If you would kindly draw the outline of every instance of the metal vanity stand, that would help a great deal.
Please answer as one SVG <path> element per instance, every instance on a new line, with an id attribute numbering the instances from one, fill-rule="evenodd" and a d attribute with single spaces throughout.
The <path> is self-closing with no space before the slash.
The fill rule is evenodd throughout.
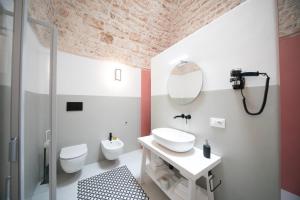
<path id="1" fill-rule="evenodd" d="M 211 189 L 210 181 L 214 176 L 209 172 L 221 162 L 221 157 L 216 155 L 212 154 L 210 159 L 205 158 L 201 149 L 195 147 L 191 150 L 187 152 L 181 153 L 175 152 L 168 149 L 160 145 L 154 141 L 153 136 L 147 136 L 138 138 L 138 142 L 142 145 L 143 149 L 142 161 L 141 176 L 140 181 L 142 185 L 145 180 L 145 172 L 155 182 L 168 197 L 172 200 L 214 200 L 214 189 Z M 151 153 L 155 154 L 163 160 L 170 164 L 179 171 L 181 175 L 187 180 L 186 196 L 184 199 L 178 195 L 174 191 L 175 185 L 179 183 L 171 184 L 167 189 L 162 187 L 158 179 L 160 178 L 155 172 L 149 165 L 150 157 Z M 196 181 L 201 177 L 206 177 L 206 190 L 196 185 Z"/>

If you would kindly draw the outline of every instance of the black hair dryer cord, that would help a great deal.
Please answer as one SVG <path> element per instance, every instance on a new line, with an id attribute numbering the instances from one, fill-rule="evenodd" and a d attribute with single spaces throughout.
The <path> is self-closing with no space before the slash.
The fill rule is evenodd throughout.
<path id="1" fill-rule="evenodd" d="M 247 114 L 252 115 L 258 115 L 262 113 L 265 107 L 267 100 L 268 92 L 269 88 L 269 84 L 270 78 L 266 73 L 261 73 L 259 74 L 267 77 L 266 80 L 264 95 L 263 102 L 259 111 L 255 113 L 249 111 L 247 107 L 246 100 L 246 99 L 243 93 L 243 89 L 241 89 L 241 93 L 243 97 L 243 105 L 245 110 Z"/>

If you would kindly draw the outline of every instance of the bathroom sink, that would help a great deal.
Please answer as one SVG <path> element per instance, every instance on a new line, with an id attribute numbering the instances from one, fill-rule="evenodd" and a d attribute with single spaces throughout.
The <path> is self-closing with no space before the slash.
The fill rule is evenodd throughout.
<path id="1" fill-rule="evenodd" d="M 178 130 L 170 128 L 156 128 L 158 129 L 154 129 L 151 131 L 154 139 L 157 143 L 173 151 L 178 152 L 186 152 L 192 149 L 194 145 L 195 140 L 195 136 L 191 134 Z"/>

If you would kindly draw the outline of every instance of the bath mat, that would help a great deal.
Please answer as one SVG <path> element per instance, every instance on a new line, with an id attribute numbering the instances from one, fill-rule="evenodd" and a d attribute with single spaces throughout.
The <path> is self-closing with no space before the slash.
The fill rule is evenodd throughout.
<path id="1" fill-rule="evenodd" d="M 149 200 L 149 198 L 137 181 L 126 166 L 122 166 L 92 177 L 82 180 L 78 182 L 78 191 L 77 196 L 78 200 Z"/>

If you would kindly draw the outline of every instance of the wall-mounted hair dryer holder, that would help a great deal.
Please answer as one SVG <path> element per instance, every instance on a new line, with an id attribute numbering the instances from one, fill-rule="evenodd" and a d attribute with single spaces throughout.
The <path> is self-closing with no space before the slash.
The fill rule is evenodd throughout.
<path id="1" fill-rule="evenodd" d="M 264 109 L 266 104 L 269 86 L 270 77 L 266 74 L 268 73 L 260 73 L 259 71 L 253 72 L 242 72 L 242 70 L 240 69 L 233 69 L 230 74 L 231 78 L 230 77 L 230 82 L 233 82 L 232 86 L 234 90 L 240 89 L 243 97 L 243 102 L 244 108 L 247 114 L 252 115 L 258 115 L 262 113 Z M 243 89 L 245 88 L 245 77 L 247 77 L 248 76 L 262 76 L 266 77 L 265 89 L 264 93 L 264 97 L 262 105 L 259 111 L 254 113 L 249 111 L 247 107 L 246 100 L 246 99 L 243 93 Z"/>

